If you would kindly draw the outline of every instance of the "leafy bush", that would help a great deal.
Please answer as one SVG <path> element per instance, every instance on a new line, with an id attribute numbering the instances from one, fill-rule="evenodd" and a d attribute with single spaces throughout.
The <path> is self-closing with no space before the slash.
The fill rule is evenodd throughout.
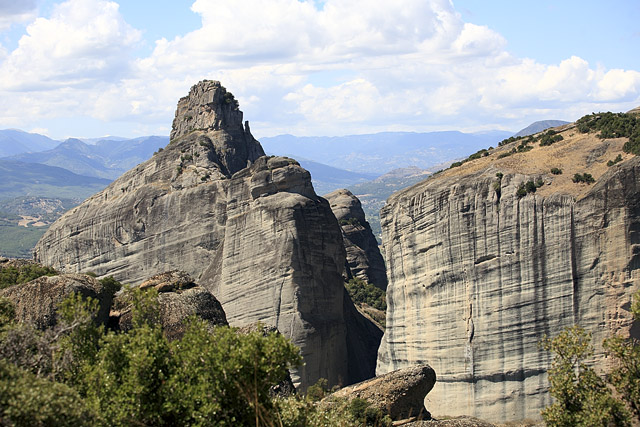
<path id="1" fill-rule="evenodd" d="M 576 173 L 572 179 L 573 183 L 585 183 L 590 184 L 595 182 L 595 180 L 591 174 L 587 173 L 579 174 L 581 173 Z"/>
<path id="2" fill-rule="evenodd" d="M 85 415 L 90 425 L 228 425 L 275 424 L 277 408 L 269 394 L 269 388 L 284 379 L 290 366 L 298 365 L 301 359 L 297 348 L 281 335 L 256 332 L 243 335 L 228 327 L 217 327 L 211 330 L 208 324 L 198 319 L 190 319 L 184 338 L 169 342 L 162 332 L 158 319 L 157 293 L 152 290 L 146 292 L 138 290 L 125 296 L 133 305 L 133 328 L 125 333 L 116 333 L 95 325 L 92 320 L 98 307 L 95 301 L 74 296 L 64 302 L 60 310 L 61 326 L 57 331 L 42 332 L 31 329 L 31 333 L 48 341 L 48 345 L 29 350 L 41 353 L 41 358 L 53 360 L 54 368 L 47 371 L 35 370 L 32 374 L 20 366 L 22 358 L 2 358 L 0 381 L 0 419 L 16 420 L 17 425 L 28 425 L 20 420 L 31 417 L 31 425 L 82 425 L 75 422 L 75 413 Z M 17 323 L 3 328 L 0 338 L 0 348 L 5 347 L 11 330 L 24 328 Z M 54 421 L 37 422 L 42 413 Z M 33 404 L 25 404 L 25 399 L 33 399 Z"/>
<path id="3" fill-rule="evenodd" d="M 530 193 L 535 193 L 538 188 L 544 185 L 544 181 L 542 178 L 538 178 L 535 182 L 531 180 L 527 181 L 526 183 L 522 183 L 519 187 L 516 192 L 517 198 L 521 198 L 525 196 Z"/>
<path id="4" fill-rule="evenodd" d="M 619 155 L 613 160 L 609 160 L 607 163 L 607 166 L 610 167 L 622 161 L 623 159 L 621 154 L 617 154 Z"/>
<path id="5" fill-rule="evenodd" d="M 597 376 L 592 368 L 584 362 L 592 355 L 591 336 L 577 325 L 566 329 L 552 340 L 545 337 L 541 343 L 544 348 L 555 353 L 552 368 L 549 372 L 551 394 L 556 400 L 554 404 L 541 412 L 548 425 L 557 426 L 581 425 L 585 426 L 600 425 L 631 425 L 629 408 L 635 417 L 634 426 L 640 419 L 640 341 L 634 338 L 626 338 L 615 336 L 604 340 L 603 346 L 607 355 L 613 358 L 613 368 L 603 379 Z M 633 295 L 631 310 L 635 322 L 640 319 L 640 290 Z M 618 394 L 618 398 L 613 397 L 607 383 L 615 388 Z"/>
<path id="6" fill-rule="evenodd" d="M 38 264 L 28 264 L 17 267 L 11 266 L 3 268 L 0 272 L 0 289 L 17 284 L 25 283 L 42 276 L 54 276 L 58 274 L 56 270 L 50 267 L 45 267 Z"/>
<path id="7" fill-rule="evenodd" d="M 561 169 L 554 167 L 555 168 L 551 168 L 550 172 L 555 175 L 563 174 L 562 173 L 562 169 Z"/>
<path id="8" fill-rule="evenodd" d="M 519 137 L 513 136 L 508 138 L 507 138 L 499 142 L 498 146 L 501 146 L 506 145 L 513 142 L 518 141 L 525 138 L 522 136 L 517 136 Z"/>
<path id="9" fill-rule="evenodd" d="M 347 219 L 342 219 L 339 221 L 339 225 L 344 226 L 346 225 L 357 226 L 361 225 L 359 220 L 358 219 L 354 217 L 351 217 Z"/>
<path id="10" fill-rule="evenodd" d="M 566 329 L 553 339 L 545 337 L 541 343 L 543 348 L 554 353 L 554 357 L 551 368 L 548 373 L 550 384 L 550 392 L 555 402 L 541 412 L 546 424 L 550 426 L 586 426 L 629 425 L 629 413 L 621 402 L 613 397 L 611 391 L 606 384 L 585 361 L 594 353 L 591 344 L 591 335 L 578 326 L 574 326 Z"/>
<path id="11" fill-rule="evenodd" d="M 374 286 L 359 278 L 353 278 L 346 283 L 345 286 L 351 298 L 354 303 L 366 304 L 381 311 L 386 311 L 386 293 L 381 289 Z"/>
<path id="12" fill-rule="evenodd" d="M 75 390 L 64 384 L 41 378 L 10 363 L 6 360 L 0 358 L 0 423 L 4 425 L 27 426 L 80 426 L 93 425 L 96 420 L 96 415 L 88 407 Z"/>
<path id="13" fill-rule="evenodd" d="M 233 110 L 237 110 L 239 108 L 239 104 L 232 93 L 227 91 L 225 91 L 223 97 L 224 103 L 231 106 Z"/>

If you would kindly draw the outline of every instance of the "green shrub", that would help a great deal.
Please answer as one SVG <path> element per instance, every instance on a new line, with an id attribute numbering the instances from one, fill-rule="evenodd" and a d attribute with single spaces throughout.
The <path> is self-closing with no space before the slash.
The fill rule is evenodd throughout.
<path id="1" fill-rule="evenodd" d="M 579 174 L 581 173 L 576 173 L 572 179 L 573 183 L 585 183 L 590 184 L 595 182 L 595 180 L 591 174 L 587 173 Z"/>
<path id="2" fill-rule="evenodd" d="M 563 174 L 562 173 L 562 169 L 561 169 L 554 167 L 555 168 L 551 168 L 550 172 L 555 175 Z"/>
<path id="3" fill-rule="evenodd" d="M 461 161 L 455 161 L 457 162 L 453 162 L 450 166 L 450 168 L 453 168 L 462 166 L 463 162 Z"/>
<path id="4" fill-rule="evenodd" d="M 98 307 L 96 301 L 75 296 L 64 301 L 60 310 L 60 329 L 49 332 L 32 331 L 49 343 L 34 349 L 45 358 L 53 356 L 55 368 L 47 372 L 37 369 L 35 375 L 22 370 L 19 365 L 6 358 L 0 358 L 0 416 L 2 420 L 18 420 L 17 425 L 103 425 L 125 426 L 136 425 L 192 425 L 197 426 L 232 425 L 275 425 L 277 421 L 277 408 L 269 394 L 270 387 L 283 380 L 291 367 L 300 364 L 299 350 L 282 335 L 273 333 L 265 336 L 260 331 L 243 335 L 228 327 L 211 328 L 205 321 L 190 318 L 183 338 L 169 342 L 162 332 L 158 318 L 157 291 L 128 291 L 124 297 L 132 306 L 132 329 L 123 333 L 107 332 L 92 321 Z M 0 333 L 0 343 L 4 346 L 9 336 L 4 332 Z M 84 423 L 76 423 L 76 413 L 87 419 Z M 39 376 L 54 374 L 57 382 Z"/>
<path id="5" fill-rule="evenodd" d="M 93 425 L 97 420 L 96 414 L 88 408 L 85 402 L 76 391 L 64 384 L 41 378 L 17 367 L 6 360 L 0 358 L 0 424 L 4 425 L 27 426 L 82 426 Z"/>
<path id="6" fill-rule="evenodd" d="M 610 167 L 622 161 L 623 159 L 621 154 L 617 154 L 619 155 L 613 160 L 609 160 L 606 165 Z"/>
<path id="7" fill-rule="evenodd" d="M 347 219 L 341 219 L 339 222 L 340 225 L 343 226 L 349 225 L 353 226 L 357 226 L 361 225 L 359 220 L 358 219 L 354 217 L 351 217 Z"/>
<path id="8" fill-rule="evenodd" d="M 543 338 L 541 344 L 544 349 L 554 353 L 552 365 L 548 372 L 550 384 L 550 392 L 555 402 L 540 413 L 548 426 L 585 426 L 630 425 L 629 413 L 621 402 L 613 397 L 611 391 L 604 382 L 585 361 L 594 353 L 591 344 L 591 335 L 578 326 L 574 326 L 566 329 L 553 339 Z"/>
<path id="9" fill-rule="evenodd" d="M 50 267 L 42 266 L 38 264 L 27 264 L 19 267 L 11 266 L 3 268 L 0 272 L 0 289 L 17 284 L 25 283 L 42 276 L 54 276 L 58 274 L 56 270 Z"/>
<path id="10" fill-rule="evenodd" d="M 223 96 L 224 102 L 225 104 L 229 105 L 233 108 L 232 109 L 236 110 L 239 108 L 239 104 L 232 93 L 227 91 L 225 91 Z"/>
<path id="11" fill-rule="evenodd" d="M 379 310 L 386 311 L 386 293 L 381 289 L 374 286 L 359 278 L 353 278 L 346 283 L 345 286 L 351 298 L 354 303 L 363 303 Z"/>

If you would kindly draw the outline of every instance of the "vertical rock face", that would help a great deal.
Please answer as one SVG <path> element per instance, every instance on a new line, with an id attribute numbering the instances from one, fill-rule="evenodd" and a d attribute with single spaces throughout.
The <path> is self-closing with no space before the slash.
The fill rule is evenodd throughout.
<path id="1" fill-rule="evenodd" d="M 127 283 L 137 283 L 154 274 L 176 269 L 189 273 L 195 281 L 213 293 L 223 306 L 229 325 L 242 326 L 259 321 L 274 326 L 301 348 L 305 363 L 292 377 L 304 388 L 323 377 L 331 384 L 348 383 L 365 379 L 348 371 L 347 333 L 359 340 L 360 328 L 345 321 L 344 306 L 353 304 L 344 300 L 344 288 L 341 274 L 344 267 L 345 255 L 340 229 L 327 201 L 315 195 L 308 172 L 292 159 L 266 156 L 242 119 L 236 100 L 218 82 L 204 81 L 193 87 L 188 97 L 180 99 L 169 145 L 151 159 L 126 173 L 106 188 L 66 214 L 53 224 L 36 246 L 35 259 L 64 271 L 92 271 L 100 276 L 109 275 Z M 369 375 L 373 375 L 375 365 L 369 366 Z"/>
<path id="2" fill-rule="evenodd" d="M 603 364 L 602 339 L 614 333 L 629 333 L 630 324 L 629 297 L 640 283 L 640 158 L 632 158 L 608 170 L 582 197 L 558 194 L 529 194 L 520 198 L 516 193 L 521 184 L 536 177 L 506 172 L 495 178 L 499 169 L 491 168 L 428 180 L 391 197 L 381 214 L 389 283 L 387 291 L 387 326 L 379 352 L 377 375 L 417 363 L 430 363 L 438 374 L 438 383 L 429 396 L 434 415 L 472 415 L 495 421 L 540 418 L 539 410 L 550 403 L 546 370 L 550 367 L 550 355 L 537 346 L 544 334 L 554 336 L 564 327 L 577 323 L 593 333 L 597 362 Z"/>
<path id="3" fill-rule="evenodd" d="M 385 265 L 376 240 L 366 218 L 360 202 L 349 190 L 340 189 L 323 196 L 329 201 L 332 210 L 338 220 L 341 227 L 347 256 L 346 277 L 358 277 L 384 290 L 387 286 L 387 279 Z"/>

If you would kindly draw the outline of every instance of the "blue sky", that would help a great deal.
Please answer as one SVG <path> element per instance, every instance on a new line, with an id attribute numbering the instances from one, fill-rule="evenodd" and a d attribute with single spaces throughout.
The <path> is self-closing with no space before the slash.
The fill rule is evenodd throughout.
<path id="1" fill-rule="evenodd" d="M 54 138 L 168 134 L 177 101 L 199 79 L 218 79 L 235 94 L 257 137 L 288 133 L 299 135 L 338 135 L 396 130 L 408 131 L 505 129 L 516 131 L 539 119 L 574 120 L 591 111 L 624 111 L 640 105 L 640 3 L 636 0 L 584 1 L 376 0 L 154 0 L 0 0 L 0 128 L 16 128 L 46 134 Z"/>

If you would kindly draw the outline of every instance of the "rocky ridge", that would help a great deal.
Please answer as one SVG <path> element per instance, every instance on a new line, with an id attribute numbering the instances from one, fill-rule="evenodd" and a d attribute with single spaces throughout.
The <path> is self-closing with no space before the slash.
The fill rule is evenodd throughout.
<path id="1" fill-rule="evenodd" d="M 606 365 L 601 342 L 613 333 L 630 334 L 631 318 L 629 310 L 630 296 L 640 285 L 640 158 L 621 152 L 626 138 L 598 139 L 595 134 L 580 134 L 573 124 L 554 129 L 563 139 L 545 147 L 535 143 L 519 151 L 520 140 L 489 151 L 485 155 L 393 195 L 381 213 L 388 277 L 386 330 L 379 352 L 377 374 L 420 363 L 429 363 L 438 373 L 438 382 L 429 396 L 433 415 L 468 415 L 496 422 L 541 418 L 539 411 L 550 403 L 547 373 L 552 357 L 537 345 L 543 335 L 555 335 L 564 327 L 578 323 L 593 334 L 596 353 L 593 359 L 601 366 Z M 589 172 L 596 184 L 574 183 L 571 177 Z M 620 154 L 622 161 L 610 167 L 606 164 Z M 561 174 L 551 173 L 552 167 L 562 170 Z"/>
<path id="2" fill-rule="evenodd" d="M 357 277 L 382 289 L 386 290 L 387 282 L 385 265 L 376 240 L 366 219 L 360 201 L 349 190 L 340 189 L 323 196 L 329 201 L 332 210 L 341 227 L 346 254 L 345 276 L 348 278 Z"/>
<path id="3" fill-rule="evenodd" d="M 35 260 L 64 272 L 92 271 L 101 276 L 112 275 L 118 280 L 138 284 L 151 275 L 177 269 L 185 271 L 220 301 L 231 326 L 242 326 L 259 321 L 275 327 L 301 349 L 306 364 L 293 374 L 293 380 L 304 388 L 323 377 L 331 384 L 346 384 L 364 379 L 362 372 L 372 377 L 375 367 L 375 348 L 362 344 L 371 351 L 369 366 L 361 365 L 359 374 L 348 371 L 349 361 L 358 356 L 348 351 L 347 334 L 356 342 L 368 342 L 368 331 L 361 329 L 362 322 L 347 322 L 345 311 L 354 306 L 345 294 L 342 278 L 345 256 L 340 229 L 327 201 L 315 195 L 309 175 L 295 160 L 282 157 L 267 157 L 251 133 L 233 96 L 216 81 L 203 81 L 192 87 L 189 95 L 179 101 L 169 145 L 152 158 L 121 176 L 108 187 L 68 212 L 51 226 L 35 248 Z"/>

